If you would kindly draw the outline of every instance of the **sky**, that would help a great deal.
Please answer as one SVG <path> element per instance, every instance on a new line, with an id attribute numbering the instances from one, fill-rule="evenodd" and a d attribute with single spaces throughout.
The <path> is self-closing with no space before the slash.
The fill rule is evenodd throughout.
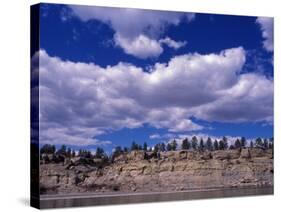
<path id="1" fill-rule="evenodd" d="M 82 148 L 94 151 L 99 146 L 109 152 L 117 146 L 130 146 L 133 140 L 141 145 L 146 141 L 150 147 L 157 143 L 196 135 L 203 138 L 210 137 L 214 139 L 226 136 L 231 140 L 243 136 L 250 140 L 259 137 L 273 137 L 273 19 L 266 17 L 256 17 L 161 11 L 87 6 L 50 4 L 40 4 L 40 50 L 32 57 L 40 59 L 39 73 L 40 79 L 39 91 L 40 95 L 40 144 L 66 145 L 76 149 Z"/>

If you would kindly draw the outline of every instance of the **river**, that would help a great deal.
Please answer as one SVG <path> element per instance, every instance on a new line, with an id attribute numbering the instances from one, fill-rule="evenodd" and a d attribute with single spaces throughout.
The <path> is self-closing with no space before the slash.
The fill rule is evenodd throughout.
<path id="1" fill-rule="evenodd" d="M 193 190 L 173 192 L 160 192 L 138 193 L 120 193 L 96 194 L 82 194 L 56 195 L 41 195 L 40 202 L 40 208 L 49 208 L 72 207 L 90 206 L 99 205 L 124 204 L 137 203 L 154 202 L 169 201 L 186 200 L 190 200 L 212 198 L 237 197 L 240 196 L 267 195 L 273 195 L 273 187 L 255 187 L 253 188 L 231 188 L 217 189 L 197 190 Z"/>

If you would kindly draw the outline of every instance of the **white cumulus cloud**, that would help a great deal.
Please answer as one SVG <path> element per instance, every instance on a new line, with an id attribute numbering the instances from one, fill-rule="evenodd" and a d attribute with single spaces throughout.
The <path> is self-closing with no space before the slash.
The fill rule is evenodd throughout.
<path id="1" fill-rule="evenodd" d="M 270 52 L 273 52 L 274 47 L 273 36 L 273 18 L 265 17 L 258 17 L 256 21 L 260 26 L 262 33 L 262 37 L 264 38 L 263 45 L 266 50 Z"/>
<path id="2" fill-rule="evenodd" d="M 96 136 L 126 128 L 139 128 L 145 124 L 160 129 L 166 129 L 172 133 L 179 133 L 199 131 L 205 127 L 191 121 L 191 116 L 208 121 L 231 122 L 243 122 L 248 121 L 253 122 L 262 121 L 273 122 L 273 81 L 260 74 L 253 73 L 241 74 L 240 72 L 245 62 L 245 50 L 241 47 L 237 48 L 228 49 L 215 54 L 200 54 L 196 53 L 176 56 L 167 63 L 157 63 L 148 71 L 130 64 L 121 62 L 113 66 L 101 67 L 93 63 L 65 61 L 57 57 L 53 57 L 43 50 L 40 51 L 40 120 L 41 140 L 50 143 L 66 143 L 86 145 L 106 144 L 110 141 L 99 141 Z"/>
<path id="3" fill-rule="evenodd" d="M 176 41 L 172 39 L 169 37 L 165 37 L 164 39 L 160 39 L 159 41 L 161 44 L 165 44 L 171 48 L 178 49 L 186 45 L 188 43 L 185 41 Z"/>
<path id="4" fill-rule="evenodd" d="M 144 59 L 150 57 L 157 57 L 163 52 L 163 48 L 161 46 L 159 42 L 146 36 L 142 34 L 132 39 L 130 38 L 123 37 L 119 34 L 115 34 L 114 39 L 117 46 L 119 46 L 124 49 L 125 53 L 132 55 L 136 57 Z"/>
<path id="5" fill-rule="evenodd" d="M 195 17 L 195 13 L 189 13 L 145 10 L 139 9 L 123 8 L 95 7 L 72 5 L 70 7 L 75 15 L 83 21 L 98 20 L 110 26 L 115 31 L 114 40 L 117 46 L 121 47 L 125 53 L 135 56 L 142 59 L 159 56 L 164 51 L 160 45 L 164 43 L 170 47 L 177 49 L 187 44 L 183 41 L 177 42 L 168 38 L 158 40 L 168 26 L 172 25 L 176 26 L 182 21 L 191 22 Z"/>

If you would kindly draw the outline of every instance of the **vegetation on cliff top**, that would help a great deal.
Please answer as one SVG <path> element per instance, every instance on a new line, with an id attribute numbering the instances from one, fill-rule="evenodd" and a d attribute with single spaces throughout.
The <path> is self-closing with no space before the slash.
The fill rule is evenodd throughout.
<path id="1" fill-rule="evenodd" d="M 152 147 L 148 147 L 147 143 L 145 141 L 142 146 L 133 141 L 130 148 L 126 147 L 116 146 L 114 150 L 110 155 L 105 152 L 103 148 L 97 147 L 95 153 L 85 149 L 81 149 L 77 152 L 73 149 L 69 148 L 65 145 L 63 145 L 58 149 L 53 145 L 47 144 L 43 145 L 40 149 L 40 159 L 43 159 L 44 155 L 50 154 L 53 155 L 53 161 L 58 162 L 64 161 L 65 158 L 72 158 L 77 157 L 102 159 L 108 161 L 113 161 L 113 159 L 121 154 L 126 153 L 133 151 L 137 151 L 141 150 L 145 152 L 153 152 L 157 158 L 157 153 L 164 152 L 179 150 L 190 150 L 203 152 L 204 151 L 211 151 L 233 149 L 238 149 L 247 147 L 252 148 L 273 149 L 273 138 L 267 139 L 258 138 L 254 141 L 250 141 L 248 144 L 247 141 L 244 137 L 238 138 L 231 145 L 228 141 L 226 137 L 224 137 L 220 140 L 212 140 L 209 136 L 205 142 L 202 137 L 199 141 L 195 135 L 190 140 L 186 138 L 182 140 L 180 145 L 176 140 L 171 141 L 166 144 L 164 142 L 156 144 Z"/>

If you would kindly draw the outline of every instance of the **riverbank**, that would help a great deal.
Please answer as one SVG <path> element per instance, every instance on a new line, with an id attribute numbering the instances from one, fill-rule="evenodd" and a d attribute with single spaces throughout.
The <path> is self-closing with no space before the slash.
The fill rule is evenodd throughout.
<path id="1" fill-rule="evenodd" d="M 111 192 L 124 193 L 147 192 L 169 192 L 195 190 L 218 188 L 229 188 L 258 187 L 273 186 L 273 153 L 271 149 L 265 150 L 254 148 L 245 148 L 244 149 L 209 151 L 200 152 L 196 151 L 177 151 L 163 152 L 156 158 L 145 159 L 144 151 L 136 151 L 125 154 L 122 154 L 115 158 L 113 162 L 104 165 L 96 163 L 90 163 L 79 158 L 63 163 L 49 163 L 40 165 L 40 194 L 100 193 L 101 194 Z"/>

